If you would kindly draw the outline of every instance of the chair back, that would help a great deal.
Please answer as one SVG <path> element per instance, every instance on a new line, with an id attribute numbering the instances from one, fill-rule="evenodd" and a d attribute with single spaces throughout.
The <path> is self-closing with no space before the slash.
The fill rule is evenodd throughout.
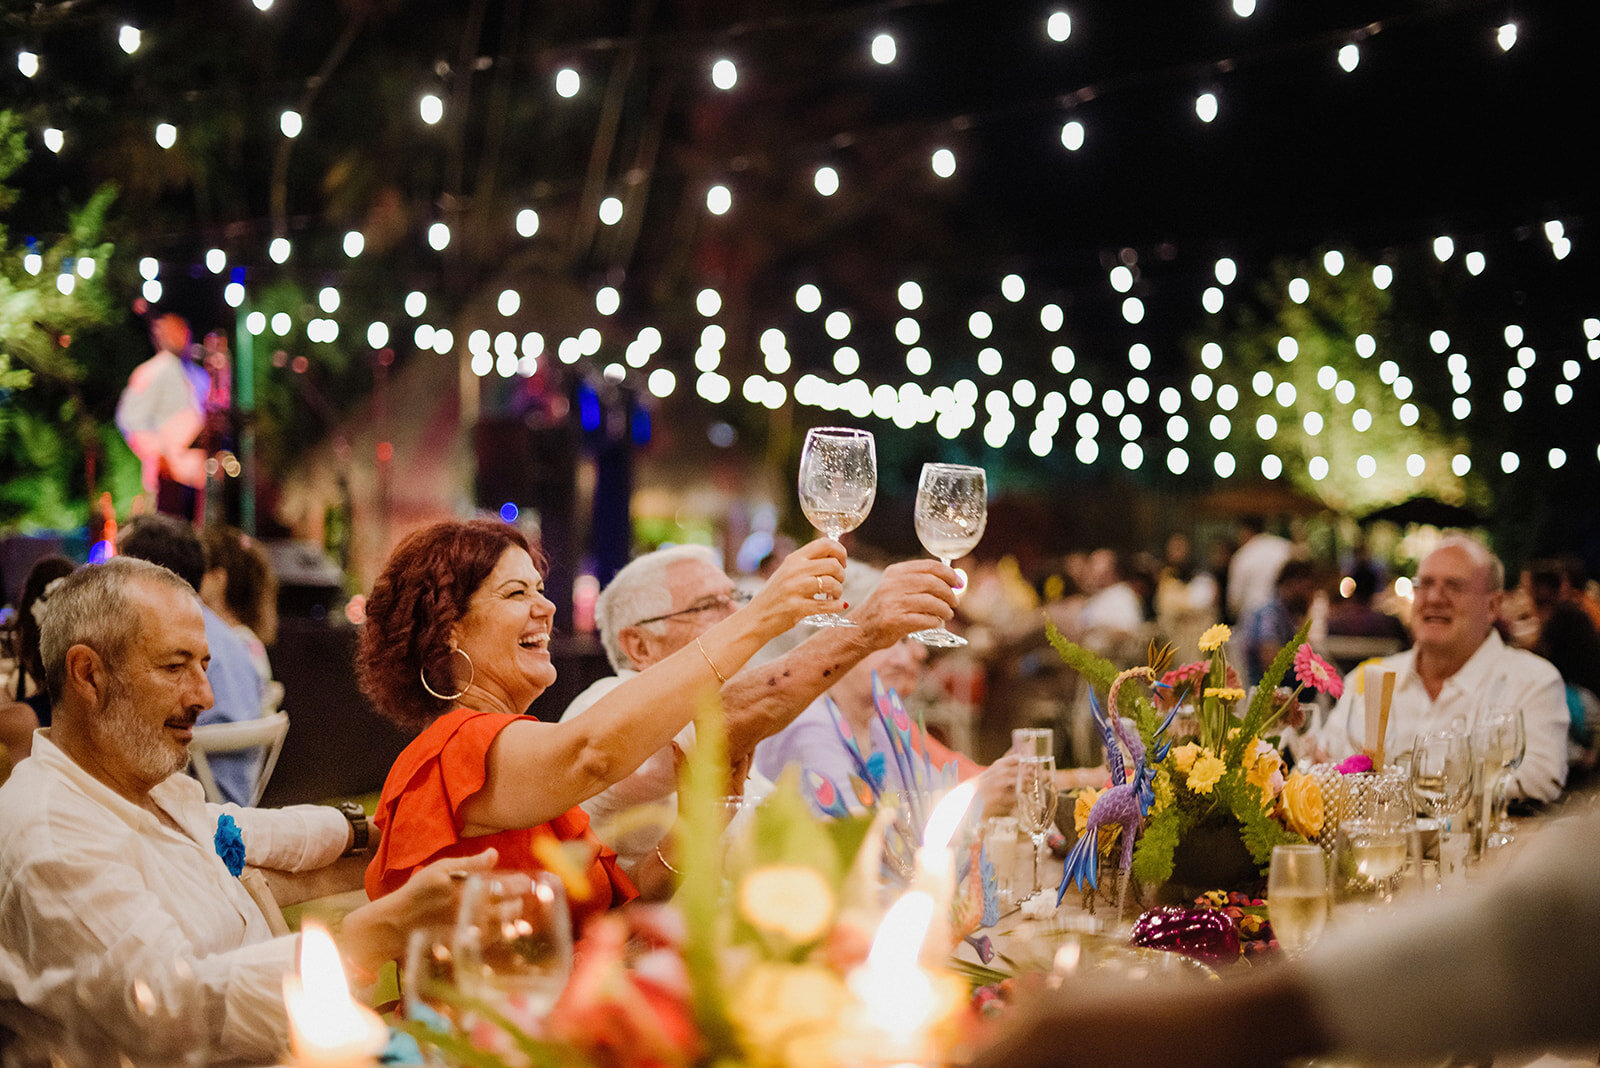
<path id="1" fill-rule="evenodd" d="M 259 803 L 274 770 L 289 727 L 289 716 L 282 710 L 252 720 L 198 725 L 194 729 L 189 751 L 196 774 L 203 786 L 208 800 L 217 803 L 225 801 L 217 786 L 208 761 L 208 754 L 231 753 L 255 749 L 265 750 L 250 805 L 254 806 Z"/>

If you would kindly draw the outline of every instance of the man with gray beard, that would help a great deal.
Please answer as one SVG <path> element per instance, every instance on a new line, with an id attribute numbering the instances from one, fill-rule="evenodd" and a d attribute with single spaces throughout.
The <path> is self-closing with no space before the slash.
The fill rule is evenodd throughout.
<path id="1" fill-rule="evenodd" d="M 4 1065 L 44 1065 L 55 1054 L 74 1064 L 116 1063 L 120 1054 L 140 1063 L 272 1062 L 288 1042 L 281 978 L 295 967 L 298 936 L 273 937 L 267 918 L 237 876 L 245 864 L 291 871 L 317 870 L 359 845 L 355 825 L 333 808 L 303 805 L 274 811 L 206 803 L 199 783 L 182 773 L 195 720 L 213 701 L 205 670 L 209 654 L 198 594 L 176 574 L 143 560 L 120 558 L 76 571 L 53 593 L 41 631 L 42 660 L 55 711 L 51 728 L 36 732 L 32 754 L 0 789 L 0 1049 Z M 478 857 L 442 861 L 421 872 L 400 891 L 350 912 L 338 936 L 341 952 L 359 976 L 400 955 L 409 928 L 454 920 L 460 873 L 492 867 L 493 850 Z"/>

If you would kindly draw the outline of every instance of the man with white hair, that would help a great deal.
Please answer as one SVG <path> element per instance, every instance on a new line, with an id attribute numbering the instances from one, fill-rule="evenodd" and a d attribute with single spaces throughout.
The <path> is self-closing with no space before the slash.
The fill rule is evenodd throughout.
<path id="1" fill-rule="evenodd" d="M 60 1055 L 73 1064 L 115 1064 L 122 1053 L 143 1064 L 275 1062 L 288 1042 L 282 978 L 295 967 L 298 936 L 273 937 L 266 915 L 238 877 L 244 864 L 295 871 L 313 871 L 364 845 L 360 825 L 333 808 L 307 805 L 273 810 L 206 804 L 200 783 L 184 774 L 194 723 L 213 698 L 205 671 L 209 653 L 198 594 L 182 578 L 151 562 L 125 557 L 75 571 L 53 594 L 41 635 L 42 660 L 54 710 L 51 727 L 36 732 L 31 755 L 0 789 L 0 1052 L 6 1065 L 43 1066 Z M 370 974 L 401 953 L 411 926 L 451 923 L 458 905 L 460 874 L 493 866 L 493 850 L 480 857 L 440 861 L 414 878 L 400 891 L 347 914 L 336 939 L 349 966 Z"/>
<path id="2" fill-rule="evenodd" d="M 731 762 L 736 769 L 745 765 L 758 742 L 786 726 L 816 698 L 873 651 L 891 646 L 912 632 L 937 626 L 953 617 L 959 575 L 938 561 L 922 559 L 892 564 L 852 617 L 859 626 L 821 628 L 775 660 L 750 665 L 727 680 L 721 690 Z M 738 609 L 745 599 L 703 546 L 677 546 L 642 555 L 618 572 L 596 602 L 596 624 L 616 675 L 598 681 L 576 697 L 561 716 L 564 721 L 583 712 L 609 690 L 694 641 L 700 634 Z M 692 723 L 667 747 L 655 754 L 630 776 L 583 804 L 596 830 L 630 870 L 657 847 L 670 821 L 652 819 L 637 826 L 619 826 L 618 815 L 643 804 L 670 809 L 675 797 L 678 763 L 693 739 Z M 852 583 L 847 570 L 846 598 Z"/>
<path id="3" fill-rule="evenodd" d="M 1505 645 L 1494 626 L 1504 595 L 1504 564 L 1483 545 L 1462 534 L 1447 535 L 1422 562 L 1415 576 L 1412 615 L 1413 649 L 1377 661 L 1379 671 L 1395 671 L 1397 676 L 1385 740 L 1387 754 L 1407 752 L 1418 732 L 1445 728 L 1457 721 L 1469 731 L 1481 711 L 1493 707 L 1521 707 L 1525 723 L 1526 752 L 1521 766 L 1508 777 L 1510 796 L 1550 802 L 1559 797 L 1567 775 L 1566 740 L 1569 722 L 1561 676 L 1549 662 L 1529 652 Z M 1364 734 L 1364 673 L 1371 664 L 1358 667 L 1347 679 L 1343 695 L 1330 714 L 1320 737 L 1324 751 L 1336 757 L 1350 753 Z"/>

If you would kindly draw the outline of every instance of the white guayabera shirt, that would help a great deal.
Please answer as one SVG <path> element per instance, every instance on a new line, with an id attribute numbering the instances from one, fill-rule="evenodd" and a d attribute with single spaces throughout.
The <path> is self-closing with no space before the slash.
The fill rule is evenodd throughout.
<path id="1" fill-rule="evenodd" d="M 19 764 L 0 791 L 0 1030 L 5 1065 L 45 1064 L 52 1048 L 73 1063 L 115 1063 L 115 1051 L 178 1064 L 204 1043 L 212 1060 L 274 1061 L 287 1043 L 281 977 L 295 967 L 296 936 L 274 937 L 262 910 L 214 851 L 218 817 L 231 814 L 242 832 L 248 864 L 290 871 L 318 869 L 339 857 L 348 839 L 348 823 L 337 810 L 317 805 L 268 810 L 206 803 L 200 783 L 179 772 L 156 787 L 150 796 L 182 832 L 98 782 L 49 740 L 49 730 L 36 732 L 31 757 Z"/>

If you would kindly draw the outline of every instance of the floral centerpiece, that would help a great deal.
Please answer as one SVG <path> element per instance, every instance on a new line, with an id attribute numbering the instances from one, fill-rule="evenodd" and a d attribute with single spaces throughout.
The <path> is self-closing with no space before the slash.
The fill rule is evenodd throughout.
<path id="1" fill-rule="evenodd" d="M 676 861 L 686 875 L 670 905 L 629 907 L 591 920 L 577 945 L 573 973 L 558 1003 L 533 1034 L 488 1006 L 449 989 L 432 992 L 460 1010 L 455 1028 L 442 1021 L 403 1021 L 396 1026 L 437 1049 L 448 1064 L 489 1068 L 686 1068 L 693 1064 L 729 1068 L 826 1068 L 880 1061 L 931 1061 L 970 1038 L 977 1016 L 970 1006 L 968 984 L 949 966 L 951 945 L 962 932 L 950 922 L 960 828 L 971 789 L 928 816 L 948 837 L 919 849 L 911 885 L 885 910 L 885 870 L 895 813 L 886 807 L 868 816 L 820 819 L 793 773 L 783 777 L 772 794 L 725 834 L 721 802 L 727 773 L 720 716 L 701 715 L 682 790 Z"/>
<path id="2" fill-rule="evenodd" d="M 1307 687 L 1337 696 L 1343 686 L 1338 673 L 1306 644 L 1308 622 L 1273 660 L 1250 702 L 1227 660 L 1228 627 L 1218 624 L 1204 633 L 1199 646 L 1204 658 L 1169 671 L 1170 649 L 1153 650 L 1148 666 L 1121 673 L 1114 665 L 1049 628 L 1047 636 L 1065 662 L 1080 673 L 1089 687 L 1108 692 L 1109 716 L 1131 720 L 1150 759 L 1146 770 L 1148 799 L 1131 856 L 1131 877 L 1142 885 L 1177 883 L 1194 888 L 1179 863 L 1196 856 L 1202 862 L 1230 849 L 1241 856 L 1252 882 L 1267 866 L 1274 846 L 1316 836 L 1323 823 L 1323 793 L 1310 777 L 1299 771 L 1286 775 L 1278 733 L 1286 717 L 1299 717 L 1299 694 Z M 1085 790 L 1075 799 L 1074 818 L 1082 834 L 1101 791 Z M 1119 842 L 1123 827 L 1099 825 L 1098 849 L 1105 855 Z M 1292 692 L 1278 688 L 1292 666 L 1299 683 Z M 1122 684 L 1130 676 L 1147 681 L 1148 694 Z M 1199 883 L 1221 878 L 1209 873 Z M 1163 729 L 1174 736 L 1168 746 Z"/>

